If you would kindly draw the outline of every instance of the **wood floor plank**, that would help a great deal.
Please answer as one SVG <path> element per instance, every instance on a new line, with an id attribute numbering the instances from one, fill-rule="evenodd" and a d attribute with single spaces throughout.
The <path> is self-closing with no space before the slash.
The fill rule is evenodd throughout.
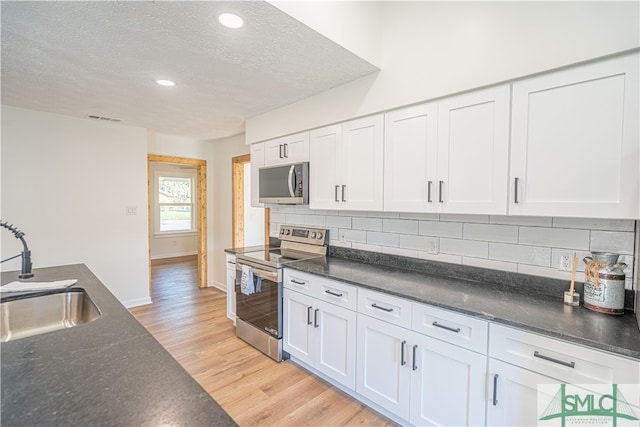
<path id="1" fill-rule="evenodd" d="M 277 363 L 236 337 L 234 325 L 226 316 L 226 294 L 217 288 L 197 288 L 197 260 L 195 256 L 171 260 L 152 261 L 152 295 L 153 304 L 132 308 L 131 312 L 167 350 L 235 420 L 241 426 L 396 426 L 396 424 L 290 361 Z"/>

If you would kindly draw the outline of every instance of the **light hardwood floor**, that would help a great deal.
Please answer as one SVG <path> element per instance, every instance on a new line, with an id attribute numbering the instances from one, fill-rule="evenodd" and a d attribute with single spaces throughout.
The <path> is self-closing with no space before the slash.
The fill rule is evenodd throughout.
<path id="1" fill-rule="evenodd" d="M 152 266 L 152 304 L 130 309 L 132 313 L 169 352 L 233 418 L 241 426 L 395 426 L 396 424 L 290 361 L 277 363 L 236 337 L 232 322 L 226 316 L 226 293 L 214 288 L 198 289 L 197 284 L 196 258 L 191 257 L 170 261 L 153 261 Z"/>

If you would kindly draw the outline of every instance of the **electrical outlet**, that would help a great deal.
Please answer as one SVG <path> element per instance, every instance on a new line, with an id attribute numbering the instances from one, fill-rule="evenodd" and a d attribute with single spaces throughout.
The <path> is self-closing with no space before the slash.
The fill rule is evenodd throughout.
<path id="1" fill-rule="evenodd" d="M 439 239 L 435 237 L 431 237 L 427 238 L 427 252 L 430 254 L 438 254 L 439 252 Z"/>
<path id="2" fill-rule="evenodd" d="M 559 270 L 564 271 L 571 271 L 573 266 L 573 260 L 575 256 L 575 252 L 573 251 L 562 251 L 559 255 Z"/>
<path id="3" fill-rule="evenodd" d="M 340 229 L 339 232 L 339 241 L 343 243 L 346 243 L 347 241 L 346 234 L 346 230 Z"/>

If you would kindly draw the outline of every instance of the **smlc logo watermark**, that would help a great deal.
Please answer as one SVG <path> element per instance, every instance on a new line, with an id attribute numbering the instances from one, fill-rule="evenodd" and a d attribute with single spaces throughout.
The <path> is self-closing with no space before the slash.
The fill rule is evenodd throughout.
<path id="1" fill-rule="evenodd" d="M 538 402 L 539 426 L 569 426 L 573 427 L 584 426 L 640 427 L 640 385 L 636 384 L 559 384 L 540 384 L 538 388 L 537 398 Z"/>

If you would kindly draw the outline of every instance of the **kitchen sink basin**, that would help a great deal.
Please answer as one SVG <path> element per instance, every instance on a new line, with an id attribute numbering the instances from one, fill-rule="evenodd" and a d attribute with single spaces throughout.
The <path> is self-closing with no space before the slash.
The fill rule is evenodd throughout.
<path id="1" fill-rule="evenodd" d="M 0 305 L 1 309 L 0 341 L 4 342 L 54 331 L 69 328 L 88 323 L 100 317 L 101 313 L 89 296 L 83 289 L 67 289 L 62 291 L 27 295 L 12 296 L 3 299 Z"/>

